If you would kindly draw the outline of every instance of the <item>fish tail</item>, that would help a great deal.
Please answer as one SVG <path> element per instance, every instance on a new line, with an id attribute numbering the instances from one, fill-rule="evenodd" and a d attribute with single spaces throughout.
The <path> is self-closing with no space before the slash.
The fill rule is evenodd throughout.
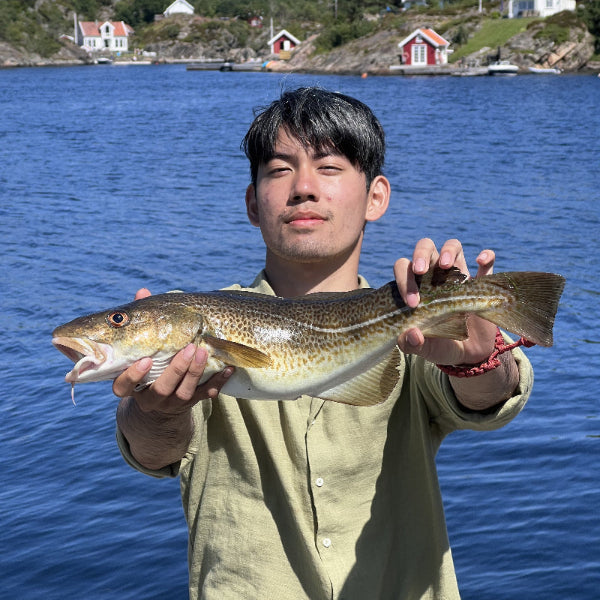
<path id="1" fill-rule="evenodd" d="M 478 312 L 480 316 L 494 323 L 500 327 L 518 335 L 538 345 L 548 347 L 553 345 L 553 326 L 561 295 L 565 285 L 565 278 L 557 274 L 537 272 L 508 272 L 489 275 L 483 278 L 488 282 L 500 288 L 511 298 L 508 305 Z"/>

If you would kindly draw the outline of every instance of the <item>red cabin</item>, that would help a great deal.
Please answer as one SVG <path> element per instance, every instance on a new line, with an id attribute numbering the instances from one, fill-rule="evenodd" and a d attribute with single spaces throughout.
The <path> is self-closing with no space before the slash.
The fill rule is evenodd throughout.
<path id="1" fill-rule="evenodd" d="M 412 66 L 431 66 L 447 64 L 448 58 L 448 48 L 450 43 L 432 29 L 424 28 L 419 28 L 414 31 L 407 37 L 398 44 L 401 54 L 402 64 Z"/>

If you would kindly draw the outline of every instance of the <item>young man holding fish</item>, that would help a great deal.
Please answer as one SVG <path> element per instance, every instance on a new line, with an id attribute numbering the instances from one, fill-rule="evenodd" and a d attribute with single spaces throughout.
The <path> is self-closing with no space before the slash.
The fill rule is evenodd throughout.
<path id="1" fill-rule="evenodd" d="M 184 508 L 189 528 L 190 598 L 374 599 L 459 598 L 435 467 L 435 455 L 444 436 L 456 429 L 490 430 L 506 424 L 521 410 L 531 390 L 532 369 L 520 349 L 501 353 L 495 365 L 469 371 L 470 366 L 485 364 L 497 343 L 495 325 L 476 316 L 469 317 L 469 337 L 465 341 L 427 337 L 416 326 L 407 330 L 396 340 L 400 349 L 392 368 L 397 384 L 374 406 L 350 406 L 307 396 L 291 401 L 244 400 L 219 393 L 235 370 L 229 366 L 199 386 L 208 358 L 206 348 L 188 344 L 149 388 L 134 391 L 153 365 L 150 357 L 139 360 L 114 381 L 114 393 L 122 398 L 117 415 L 119 445 L 127 461 L 138 470 L 160 478 L 180 475 Z M 390 184 L 382 174 L 384 139 L 380 124 L 365 105 L 344 96 L 310 88 L 286 93 L 256 118 L 244 141 L 253 179 L 245 195 L 249 222 L 260 228 L 266 245 L 265 269 L 248 290 L 287 298 L 318 292 L 347 292 L 367 285 L 357 272 L 366 223 L 382 218 L 390 200 Z M 430 239 L 419 240 L 410 259 L 398 259 L 393 269 L 400 294 L 408 306 L 416 307 L 420 300 L 417 280 L 435 264 L 469 273 L 460 241 L 448 240 L 439 251 Z M 492 273 L 495 253 L 484 249 L 477 258 L 477 277 Z M 461 367 L 448 376 L 437 365 L 469 365 L 460 378 Z M 141 289 L 136 299 L 150 294 Z"/>

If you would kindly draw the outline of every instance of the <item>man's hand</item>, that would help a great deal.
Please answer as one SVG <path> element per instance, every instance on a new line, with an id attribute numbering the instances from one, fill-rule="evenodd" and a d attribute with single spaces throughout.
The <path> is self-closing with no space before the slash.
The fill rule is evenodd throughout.
<path id="1" fill-rule="evenodd" d="M 140 359 L 114 380 L 113 392 L 119 397 L 133 396 L 142 412 L 156 412 L 169 416 L 190 410 L 201 399 L 216 398 L 222 387 L 233 372 L 233 367 L 228 367 L 199 386 L 198 384 L 204 372 L 208 357 L 206 350 L 190 344 L 176 354 L 165 370 L 151 386 L 141 392 L 134 392 L 135 388 L 150 370 L 152 365 L 152 359 L 147 357 Z M 135 300 L 149 296 L 151 292 L 143 288 L 136 293 Z"/>
<path id="2" fill-rule="evenodd" d="M 131 453 L 141 464 L 151 469 L 158 469 L 177 462 L 185 455 L 194 431 L 193 406 L 202 400 L 216 398 L 224 384 L 233 372 L 233 367 L 228 367 L 198 386 L 205 369 L 208 357 L 205 349 L 190 344 L 176 354 L 164 371 L 148 388 L 138 392 L 133 391 L 151 369 L 152 359 L 148 357 L 140 359 L 114 380 L 113 392 L 122 399 L 117 410 L 117 425 L 129 443 Z M 149 296 L 150 292 L 145 287 L 136 293 L 135 300 Z"/>
<path id="3" fill-rule="evenodd" d="M 418 355 L 433 363 L 449 365 L 477 365 L 485 361 L 493 351 L 496 331 L 495 325 L 472 314 L 468 319 L 469 338 L 463 341 L 433 338 L 426 338 L 418 328 L 409 329 L 398 338 L 398 345 L 404 353 Z M 424 238 L 417 243 L 411 261 L 407 259 L 399 259 L 393 268 L 400 293 L 407 305 L 413 308 L 417 307 L 420 300 L 415 275 L 424 275 L 431 265 L 437 263 L 443 270 L 455 266 L 468 276 L 469 274 L 461 243 L 455 239 L 447 241 L 438 252 L 432 240 Z M 514 391 L 519 381 L 519 374 L 516 362 L 511 352 L 500 355 L 501 366 L 476 377 L 464 378 L 450 377 L 450 382 L 460 403 L 471 410 L 486 410 L 508 399 Z M 495 257 L 494 251 L 484 249 L 477 258 L 478 270 L 477 277 L 492 273 Z"/>
<path id="4" fill-rule="evenodd" d="M 426 338 L 418 328 L 412 328 L 403 333 L 398 339 L 399 348 L 406 353 L 419 355 L 431 362 L 450 365 L 479 364 L 487 358 L 493 350 L 496 331 L 495 325 L 476 316 L 470 316 L 468 322 L 469 336 L 468 340 L 460 341 L 437 338 Z M 426 238 L 418 242 L 413 253 L 412 260 L 400 259 L 394 265 L 395 278 L 401 295 L 408 306 L 414 308 L 418 306 L 420 299 L 415 276 L 424 274 L 436 263 L 445 270 L 455 266 L 469 277 L 469 273 L 461 243 L 455 239 L 446 241 L 439 253 L 433 241 Z M 477 277 L 492 273 L 496 254 L 491 250 L 483 250 L 477 258 L 478 270 Z"/>

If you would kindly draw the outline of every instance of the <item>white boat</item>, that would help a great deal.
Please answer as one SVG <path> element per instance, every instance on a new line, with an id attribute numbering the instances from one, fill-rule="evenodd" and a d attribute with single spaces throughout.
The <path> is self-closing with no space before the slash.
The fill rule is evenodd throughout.
<path id="1" fill-rule="evenodd" d="M 550 68 L 532 67 L 528 67 L 529 72 L 535 74 L 561 74 L 561 70 L 557 68 Z"/>
<path id="2" fill-rule="evenodd" d="M 496 62 L 488 66 L 488 75 L 515 75 L 519 70 L 519 66 L 512 64 L 508 61 L 505 60 Z"/>

